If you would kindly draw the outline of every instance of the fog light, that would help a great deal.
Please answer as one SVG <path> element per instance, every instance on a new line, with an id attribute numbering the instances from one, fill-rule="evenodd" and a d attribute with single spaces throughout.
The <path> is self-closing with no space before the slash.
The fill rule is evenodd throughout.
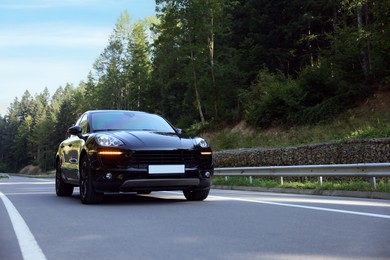
<path id="1" fill-rule="evenodd" d="M 209 178 L 211 176 L 210 171 L 209 173 L 208 171 L 204 173 L 205 177 Z"/>
<path id="2" fill-rule="evenodd" d="M 112 174 L 110 173 L 106 173 L 105 176 L 106 179 L 111 180 L 112 178 Z"/>

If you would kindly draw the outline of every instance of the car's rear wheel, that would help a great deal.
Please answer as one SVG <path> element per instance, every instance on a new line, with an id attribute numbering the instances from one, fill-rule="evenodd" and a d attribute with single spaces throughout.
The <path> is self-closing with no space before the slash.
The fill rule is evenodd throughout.
<path id="1" fill-rule="evenodd" d="M 187 200 L 192 201 L 201 201 L 205 200 L 208 196 L 210 190 L 208 187 L 207 189 L 197 190 L 183 190 L 183 193 Z"/>
<path id="2" fill-rule="evenodd" d="M 104 193 L 102 193 L 96 192 L 93 186 L 91 172 L 88 161 L 88 157 L 84 156 L 82 159 L 81 163 L 80 172 L 80 194 L 81 200 L 83 204 L 94 204 L 99 203 L 102 201 Z"/>
<path id="3" fill-rule="evenodd" d="M 56 171 L 56 175 L 55 184 L 56 192 L 57 196 L 63 197 L 64 196 L 70 196 L 73 194 L 74 186 L 70 184 L 64 182 L 63 177 L 62 179 L 61 164 L 60 160 L 57 164 Z"/>

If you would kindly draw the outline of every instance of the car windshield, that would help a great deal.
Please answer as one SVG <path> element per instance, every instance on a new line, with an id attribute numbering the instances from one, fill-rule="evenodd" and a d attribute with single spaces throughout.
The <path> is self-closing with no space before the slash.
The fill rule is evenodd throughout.
<path id="1" fill-rule="evenodd" d="M 175 132 L 169 123 L 159 116 L 154 114 L 140 113 L 121 111 L 111 111 L 109 112 L 98 112 L 92 114 L 91 123 L 93 132 L 102 131 L 126 130 L 137 131 L 152 131 L 169 133 L 173 133 Z"/>

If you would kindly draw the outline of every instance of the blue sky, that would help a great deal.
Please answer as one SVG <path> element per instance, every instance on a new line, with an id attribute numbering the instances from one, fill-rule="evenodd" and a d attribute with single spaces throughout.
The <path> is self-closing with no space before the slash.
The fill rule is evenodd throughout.
<path id="1" fill-rule="evenodd" d="M 33 96 L 42 92 L 46 86 L 52 96 L 56 89 L 69 83 L 77 87 L 81 80 L 86 80 L 88 74 L 92 69 L 92 65 L 108 44 L 108 39 L 121 13 L 127 10 L 133 22 L 140 19 L 155 15 L 155 0 L 149 0 L 13 0 L 0 0 L 0 115 L 7 115 L 7 109 L 16 97 L 20 100 L 24 92 L 28 90 Z"/>

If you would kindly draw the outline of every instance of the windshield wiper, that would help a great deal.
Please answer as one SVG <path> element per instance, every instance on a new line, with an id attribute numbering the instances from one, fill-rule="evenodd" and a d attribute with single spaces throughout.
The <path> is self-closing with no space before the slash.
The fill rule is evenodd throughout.
<path id="1" fill-rule="evenodd" d="M 109 131 L 124 131 L 121 129 L 96 129 L 98 130 L 94 130 L 94 132 L 98 132 Z"/>

